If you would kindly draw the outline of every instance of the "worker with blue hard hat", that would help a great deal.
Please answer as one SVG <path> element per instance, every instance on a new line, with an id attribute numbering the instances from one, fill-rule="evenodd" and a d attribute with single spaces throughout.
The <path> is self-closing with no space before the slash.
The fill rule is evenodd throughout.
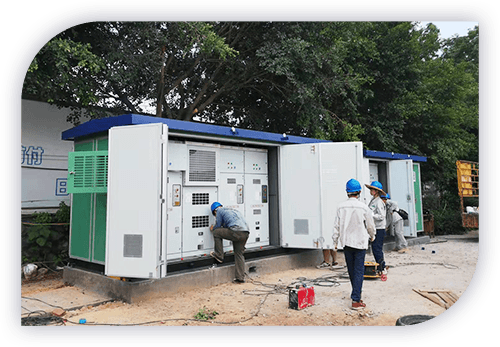
<path id="1" fill-rule="evenodd" d="M 337 258 L 337 252 L 336 248 L 332 249 L 328 242 L 321 242 L 322 249 L 323 255 L 323 260 L 321 264 L 316 267 L 319 268 L 331 268 L 336 265 L 338 265 Z M 361 185 L 356 179 L 352 179 L 347 182 L 346 187 L 346 192 L 348 193 L 357 192 L 361 191 Z M 333 262 L 329 263 L 329 258 L 331 258 Z"/>
<path id="2" fill-rule="evenodd" d="M 220 263 L 224 261 L 223 238 L 232 241 L 234 253 L 235 265 L 235 276 L 234 283 L 245 283 L 245 260 L 243 255 L 249 235 L 249 228 L 247 223 L 241 213 L 237 209 L 225 208 L 220 202 L 214 202 L 211 206 L 212 213 L 216 218 L 215 225 L 211 225 L 209 229 L 213 232 L 214 242 L 214 251 L 210 252 L 210 256 Z"/>
<path id="3" fill-rule="evenodd" d="M 333 243 L 336 250 L 339 240 L 343 248 L 350 281 L 352 287 L 351 298 L 352 300 L 351 309 L 360 309 L 367 306 L 361 299 L 362 286 L 364 277 L 364 267 L 365 257 L 369 239 L 374 242 L 375 236 L 375 227 L 372 213 L 368 206 L 358 200 L 362 189 L 360 182 L 355 179 L 350 179 L 346 184 L 346 192 L 348 196 L 348 200 L 339 204 L 335 215 L 333 235 Z"/>
<path id="4" fill-rule="evenodd" d="M 404 236 L 404 221 L 399 212 L 398 202 L 391 200 L 390 194 L 387 193 L 386 195 L 381 197 L 386 205 L 386 232 L 391 235 L 395 237 L 395 246 L 394 251 L 405 252 L 407 251 L 408 244 Z"/>
<path id="5" fill-rule="evenodd" d="M 376 230 L 376 238 L 374 242 L 372 242 L 372 250 L 375 260 L 378 264 L 378 270 L 382 281 L 387 281 L 387 271 L 385 265 L 383 249 L 383 242 L 385 237 L 386 225 L 386 208 L 385 204 L 380 197 L 387 195 L 385 194 L 382 184 L 378 181 L 372 181 L 371 184 L 365 184 L 366 187 L 370 189 L 370 194 L 373 196 L 368 205 L 372 211 Z"/>
<path id="6" fill-rule="evenodd" d="M 346 192 L 349 193 L 360 192 L 361 190 L 361 186 L 359 182 L 355 179 L 350 179 L 346 184 Z"/>

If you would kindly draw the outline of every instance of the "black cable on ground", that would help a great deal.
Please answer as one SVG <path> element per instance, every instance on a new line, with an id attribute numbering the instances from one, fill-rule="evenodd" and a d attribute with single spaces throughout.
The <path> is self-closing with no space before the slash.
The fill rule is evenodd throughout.
<path id="1" fill-rule="evenodd" d="M 29 317 L 33 312 L 29 316 L 22 319 L 22 325 L 46 325 L 57 322 L 61 326 L 68 322 L 77 325 L 100 326 L 134 326 L 168 322 L 171 321 L 190 321 L 214 324 L 231 325 L 240 324 L 250 320 L 257 316 L 268 297 L 272 294 L 288 294 L 289 290 L 295 288 L 298 284 L 309 286 L 315 285 L 320 286 L 338 286 L 341 284 L 337 279 L 343 275 L 326 275 L 312 279 L 308 279 L 304 277 L 299 277 L 293 282 L 287 285 L 283 284 L 268 284 L 252 279 L 245 273 L 246 277 L 249 278 L 250 282 L 256 285 L 261 285 L 269 290 L 243 290 L 243 294 L 252 295 L 263 295 L 264 297 L 260 302 L 255 313 L 245 319 L 232 322 L 224 322 L 212 320 L 204 320 L 189 318 L 179 318 L 165 319 L 136 323 L 124 324 L 102 323 L 87 322 L 83 324 L 65 318 L 54 316 L 49 316 Z M 63 309 L 62 307 L 50 304 L 35 298 L 23 297 L 21 298 L 39 301 L 50 306 Z"/>

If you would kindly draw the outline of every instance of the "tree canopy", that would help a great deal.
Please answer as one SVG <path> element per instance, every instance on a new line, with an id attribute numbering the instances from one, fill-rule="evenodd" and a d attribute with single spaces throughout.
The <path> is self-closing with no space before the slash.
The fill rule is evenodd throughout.
<path id="1" fill-rule="evenodd" d="M 95 22 L 69 28 L 49 41 L 34 58 L 25 78 L 22 97 L 49 102 L 60 107 L 70 107 L 72 111 L 68 120 L 77 125 L 83 116 L 92 118 L 129 113 L 146 114 L 189 121 L 203 121 L 258 130 L 292 134 L 339 141 L 361 140 L 366 148 L 427 156 L 429 160 L 422 179 L 437 185 L 441 191 L 456 195 L 454 162 L 458 159 L 478 161 L 479 94 L 479 28 L 474 28 L 465 36 L 443 40 L 439 38 L 439 30 L 431 23 L 424 28 L 413 22 Z"/>

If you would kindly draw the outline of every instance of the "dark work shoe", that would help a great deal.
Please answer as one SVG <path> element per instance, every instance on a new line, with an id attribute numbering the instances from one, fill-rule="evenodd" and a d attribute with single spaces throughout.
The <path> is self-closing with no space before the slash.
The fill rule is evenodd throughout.
<path id="1" fill-rule="evenodd" d="M 236 279 L 236 278 L 231 282 L 238 284 L 246 283 L 245 282 L 245 280 Z"/>

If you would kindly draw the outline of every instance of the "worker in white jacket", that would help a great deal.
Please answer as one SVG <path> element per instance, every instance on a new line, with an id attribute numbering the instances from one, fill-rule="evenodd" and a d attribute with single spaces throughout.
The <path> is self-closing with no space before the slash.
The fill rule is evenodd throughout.
<path id="1" fill-rule="evenodd" d="M 387 274 L 384 257 L 383 248 L 383 244 L 385 236 L 386 226 L 386 206 L 380 197 L 386 195 L 384 191 L 381 183 L 377 181 L 373 181 L 370 185 L 366 184 L 364 185 L 370 189 L 370 193 L 373 197 L 368 205 L 372 211 L 376 230 L 376 238 L 374 242 L 372 242 L 372 250 L 375 260 L 378 264 L 378 271 L 381 276 L 382 281 L 387 281 Z"/>
<path id="2" fill-rule="evenodd" d="M 397 211 L 400 211 L 397 202 L 391 199 L 389 192 L 386 195 L 381 197 L 386 205 L 386 211 L 387 209 L 386 218 L 386 230 L 390 235 L 395 237 L 395 251 L 404 251 L 408 246 L 407 242 L 404 236 L 403 226 L 404 220 Z"/>
<path id="3" fill-rule="evenodd" d="M 375 227 L 371 210 L 363 202 L 359 201 L 359 195 L 361 191 L 361 185 L 356 179 L 350 179 L 346 185 L 346 191 L 348 196 L 348 200 L 343 202 L 338 205 L 335 217 L 333 235 L 333 244 L 336 251 L 339 239 L 342 244 L 350 281 L 352 288 L 351 296 L 352 302 L 351 309 L 359 309 L 367 306 L 361 299 L 361 294 L 364 275 L 364 262 L 369 238 L 372 242 L 375 238 Z"/>

